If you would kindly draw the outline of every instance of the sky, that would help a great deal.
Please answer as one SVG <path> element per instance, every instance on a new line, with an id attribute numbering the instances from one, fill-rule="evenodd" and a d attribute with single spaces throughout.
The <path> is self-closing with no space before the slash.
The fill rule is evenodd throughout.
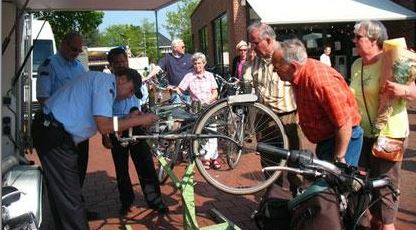
<path id="1" fill-rule="evenodd" d="M 103 21 L 98 28 L 101 33 L 108 27 L 112 25 L 125 24 L 140 25 L 143 19 L 147 18 L 151 22 L 156 22 L 155 15 L 155 11 L 104 11 L 104 16 Z M 158 25 L 159 32 L 169 38 L 169 34 L 163 26 L 166 21 L 166 13 L 172 11 L 177 11 L 177 4 L 173 4 L 169 6 L 162 9 L 158 11 L 158 21 L 159 27 Z"/>

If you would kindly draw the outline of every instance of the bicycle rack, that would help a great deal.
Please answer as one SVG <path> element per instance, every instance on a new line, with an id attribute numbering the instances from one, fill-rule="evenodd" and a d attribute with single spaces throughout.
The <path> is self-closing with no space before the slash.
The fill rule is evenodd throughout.
<path id="1" fill-rule="evenodd" d="M 211 209 L 214 219 L 223 221 L 224 222 L 214 225 L 200 228 L 197 223 L 196 216 L 195 205 L 194 184 L 194 175 L 195 161 L 191 159 L 191 161 L 185 170 L 185 173 L 181 180 L 175 175 L 169 166 L 165 158 L 161 155 L 157 155 L 157 158 L 163 168 L 169 176 L 173 182 L 176 188 L 181 191 L 181 196 L 184 209 L 183 217 L 183 221 L 184 229 L 189 230 L 242 230 L 237 225 L 230 221 L 222 215 L 219 211 L 215 209 Z M 121 143 L 131 140 L 144 139 L 160 139 L 163 135 L 165 139 L 170 139 L 181 138 L 183 139 L 188 138 L 210 138 L 221 137 L 229 139 L 235 141 L 227 136 L 217 135 L 196 134 L 162 135 L 154 134 L 156 135 L 144 136 L 133 136 L 129 138 L 118 138 Z M 126 229 L 131 229 L 131 226 L 125 225 Z"/>
<path id="2" fill-rule="evenodd" d="M 224 217 L 220 212 L 215 209 L 211 209 L 215 219 L 223 221 L 223 222 L 218 224 L 204 227 L 200 228 L 197 223 L 196 216 L 195 206 L 194 183 L 194 175 L 195 161 L 192 160 L 185 170 L 185 173 L 181 180 L 174 174 L 172 170 L 168 167 L 166 159 L 162 156 L 158 156 L 158 159 L 161 165 L 169 176 L 173 182 L 176 188 L 180 189 L 183 203 L 184 210 L 183 217 L 183 224 L 185 229 L 190 230 L 201 230 L 230 229 L 241 230 L 238 226 L 229 220 Z"/>

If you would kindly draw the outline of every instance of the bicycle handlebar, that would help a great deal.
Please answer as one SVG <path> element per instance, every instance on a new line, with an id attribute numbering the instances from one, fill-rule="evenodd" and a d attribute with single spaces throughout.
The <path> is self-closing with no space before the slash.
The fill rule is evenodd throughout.
<path id="1" fill-rule="evenodd" d="M 266 167 L 265 171 L 266 170 L 282 170 L 289 171 L 301 174 L 319 176 L 323 174 L 317 171 L 318 168 L 335 176 L 344 183 L 348 183 L 353 191 L 358 191 L 362 189 L 365 189 L 370 191 L 377 188 L 385 187 L 387 186 L 396 196 L 400 195 L 400 190 L 392 183 L 390 178 L 385 175 L 375 178 L 364 180 L 356 175 L 352 178 L 347 175 L 342 169 L 331 163 L 326 161 L 319 160 L 314 158 L 312 152 L 307 150 L 297 150 L 291 151 L 281 148 L 276 147 L 268 144 L 262 143 L 257 143 L 256 149 L 258 152 L 262 152 L 273 155 L 277 156 L 278 158 L 285 159 L 292 163 L 295 163 L 296 165 L 300 165 L 313 170 L 307 170 L 290 167 L 281 167 L 277 166 L 273 167 Z"/>

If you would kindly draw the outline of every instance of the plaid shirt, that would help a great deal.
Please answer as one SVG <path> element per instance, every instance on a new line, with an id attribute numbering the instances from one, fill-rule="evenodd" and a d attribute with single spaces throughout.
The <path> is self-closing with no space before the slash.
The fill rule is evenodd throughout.
<path id="1" fill-rule="evenodd" d="M 298 110 L 300 125 L 306 137 L 313 143 L 317 143 L 333 137 L 338 129 L 350 120 L 353 127 L 359 125 L 361 119 L 356 101 L 351 91 L 341 74 L 332 68 L 314 59 L 308 59 L 305 64 L 293 78 L 292 85 L 295 91 L 295 96 Z"/>
<path id="2" fill-rule="evenodd" d="M 217 89 L 218 87 L 217 83 L 212 73 L 205 71 L 203 75 L 196 75 L 195 72 L 191 72 L 185 75 L 183 79 L 178 86 L 182 91 L 189 90 L 190 92 L 192 101 L 200 101 L 202 105 L 203 104 L 208 104 L 210 99 L 212 95 L 212 91 L 213 89 Z"/>

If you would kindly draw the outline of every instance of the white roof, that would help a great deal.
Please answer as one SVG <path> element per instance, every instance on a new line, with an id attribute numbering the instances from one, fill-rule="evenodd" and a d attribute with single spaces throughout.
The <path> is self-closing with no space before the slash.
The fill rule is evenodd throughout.
<path id="1" fill-rule="evenodd" d="M 288 24 L 311 23 L 338 22 L 352 22 L 366 20 L 401 20 L 416 19 L 416 13 L 389 0 L 247 0 L 253 9 L 259 16 L 262 22 L 269 24 Z"/>
<path id="2" fill-rule="evenodd" d="M 178 1 L 176 0 L 30 0 L 26 8 L 33 10 L 46 10 L 50 9 L 57 10 L 66 10 L 70 11 L 83 10 L 158 10 Z M 19 7 L 23 7 L 26 1 L 27 0 L 13 0 L 17 2 Z"/>

